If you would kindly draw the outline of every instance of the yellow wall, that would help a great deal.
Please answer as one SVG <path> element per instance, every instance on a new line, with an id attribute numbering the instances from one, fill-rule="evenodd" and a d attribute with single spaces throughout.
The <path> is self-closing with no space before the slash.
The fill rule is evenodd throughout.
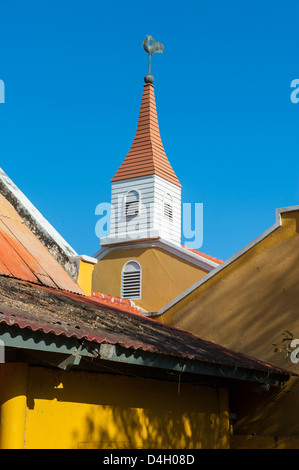
<path id="1" fill-rule="evenodd" d="M 0 435 L 0 449 L 16 448 L 20 449 L 24 448 L 25 443 L 24 439 L 26 434 L 24 434 L 27 406 L 26 408 L 27 388 L 27 375 L 28 369 L 26 364 L 0 364 Z"/>
<path id="2" fill-rule="evenodd" d="M 2 448 L 133 448 L 229 448 L 229 438 L 228 397 L 226 389 L 216 390 L 212 388 L 181 383 L 179 393 L 177 383 L 173 383 L 146 379 L 78 371 L 63 371 L 23 365 L 1 364 L 0 374 L 7 379 L 0 384 L 0 391 Z M 24 418 L 24 406 L 6 411 L 9 400 L 20 400 L 24 404 L 24 384 L 26 384 L 26 405 Z M 20 372 L 22 386 L 19 390 L 13 383 Z M 10 431 L 14 424 L 17 435 L 6 438 L 5 433 Z M 24 383 L 24 371 L 26 379 Z"/>
<path id="3" fill-rule="evenodd" d="M 81 259 L 80 261 L 77 282 L 86 294 L 86 295 L 91 296 L 92 276 L 95 264 Z"/>
<path id="4" fill-rule="evenodd" d="M 299 245 L 299 211 L 282 213 L 282 225 L 240 257 L 212 277 L 157 319 L 194 333 L 205 339 L 295 372 L 299 374 L 299 364 L 293 364 L 290 360 L 286 361 L 283 354 L 275 353 L 272 343 L 281 343 L 283 330 L 287 329 L 293 332 L 295 338 L 299 338 L 299 265 L 298 261 Z M 232 441 L 234 446 L 261 448 L 284 447 L 299 448 L 299 380 L 294 378 L 289 387 L 296 392 L 281 392 L 270 401 L 268 395 L 255 394 L 256 398 L 253 402 L 242 398 L 242 404 L 238 404 L 240 412 L 235 427 L 235 435 Z"/>
<path id="5" fill-rule="evenodd" d="M 92 289 L 97 292 L 100 292 L 118 297 L 121 297 L 121 271 L 124 264 L 128 261 L 135 260 L 140 263 L 142 270 L 142 300 L 134 300 L 136 305 L 148 311 L 157 311 L 186 289 L 196 282 L 208 272 L 170 253 L 159 248 L 150 247 L 152 248 L 132 248 L 124 250 L 119 249 L 110 252 L 102 259 L 97 264 L 94 269 L 93 276 Z"/>
<path id="6" fill-rule="evenodd" d="M 286 328 L 299 336 L 299 299 L 298 295 L 299 275 L 298 255 L 299 251 L 299 235 L 297 229 L 299 225 L 299 212 L 290 212 L 282 215 L 282 226 L 273 232 L 267 237 L 244 254 L 217 273 L 157 319 L 194 333 L 206 339 L 241 352 L 278 365 L 282 367 L 287 367 L 283 355 L 275 354 L 272 343 L 279 343 L 282 338 L 282 333 Z M 290 369 L 298 372 L 298 366 L 294 366 L 289 362 Z"/>
<path id="7" fill-rule="evenodd" d="M 299 449 L 298 402 L 299 386 L 299 382 L 297 378 L 291 378 L 285 390 L 273 390 L 269 392 L 256 393 L 253 386 L 251 389 L 247 384 L 240 385 L 236 389 L 232 391 L 231 401 L 232 411 L 237 414 L 237 419 L 234 425 L 234 434 L 231 440 L 231 448 L 292 449 Z"/>

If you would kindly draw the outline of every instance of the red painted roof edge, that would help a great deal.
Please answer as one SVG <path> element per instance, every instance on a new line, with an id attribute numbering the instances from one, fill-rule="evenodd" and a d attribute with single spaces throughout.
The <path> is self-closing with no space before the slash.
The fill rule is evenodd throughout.
<path id="1" fill-rule="evenodd" d="M 222 264 L 223 262 L 223 260 L 217 258 L 194 249 L 188 247 L 184 245 L 182 245 L 182 249 L 183 248 L 189 251 L 199 255 L 213 262 L 218 264 Z"/>
<path id="2" fill-rule="evenodd" d="M 111 307 L 120 311 L 132 313 L 142 316 L 142 309 L 135 306 L 133 302 L 128 299 L 124 299 L 119 297 L 112 296 L 107 294 L 91 291 L 91 296 L 92 300 L 94 300 L 99 304 L 103 306 L 107 306 Z"/>

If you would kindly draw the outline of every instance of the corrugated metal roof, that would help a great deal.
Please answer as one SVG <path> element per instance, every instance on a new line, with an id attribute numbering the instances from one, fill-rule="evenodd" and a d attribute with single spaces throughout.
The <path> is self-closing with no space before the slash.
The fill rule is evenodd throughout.
<path id="1" fill-rule="evenodd" d="M 46 286 L 70 291 L 85 295 L 81 288 L 72 279 L 48 251 L 47 249 L 30 230 L 16 211 L 5 198 L 4 196 L 0 194 L 0 275 L 8 276 Z"/>
<path id="2" fill-rule="evenodd" d="M 199 361 L 233 367 L 237 366 L 242 368 L 286 375 L 291 375 L 288 371 L 243 355 L 197 337 L 189 333 L 151 319 L 141 317 L 135 314 L 101 305 L 90 297 L 85 297 L 68 292 L 24 282 L 14 279 L 0 277 L 0 323 L 21 328 L 28 328 L 34 331 L 39 330 L 48 333 L 81 339 L 85 338 L 89 341 L 119 345 L 129 348 Z"/>
<path id="3" fill-rule="evenodd" d="M 98 304 L 115 309 L 124 311 L 134 313 L 138 315 L 142 315 L 143 310 L 135 305 L 133 301 L 126 299 L 109 295 L 102 293 L 91 291 L 91 296 Z"/>
<path id="4" fill-rule="evenodd" d="M 153 84 L 146 84 L 144 86 L 139 117 L 137 127 L 136 134 L 131 147 L 127 155 L 111 181 L 116 181 L 150 175 L 157 175 L 167 180 L 180 187 L 182 187 L 173 169 L 170 164 L 165 152 L 160 135 L 157 114 L 154 90 Z"/>

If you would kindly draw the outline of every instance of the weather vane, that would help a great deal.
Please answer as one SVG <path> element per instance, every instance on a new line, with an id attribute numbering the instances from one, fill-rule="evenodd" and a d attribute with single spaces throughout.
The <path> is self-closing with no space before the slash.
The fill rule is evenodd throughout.
<path id="1" fill-rule="evenodd" d="M 164 47 L 164 45 L 159 42 L 153 42 L 150 44 L 151 41 L 154 41 L 154 39 L 151 35 L 147 35 L 143 42 L 143 48 L 149 55 L 149 60 L 148 73 L 145 77 L 144 79 L 145 83 L 153 83 L 154 79 L 154 78 L 151 74 L 151 55 L 156 52 L 163 53 Z"/>

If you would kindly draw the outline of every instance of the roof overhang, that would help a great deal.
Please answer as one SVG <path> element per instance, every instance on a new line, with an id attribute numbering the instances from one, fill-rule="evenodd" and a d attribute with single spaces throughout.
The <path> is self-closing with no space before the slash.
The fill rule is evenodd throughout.
<path id="1" fill-rule="evenodd" d="M 150 236 L 145 237 L 132 240 L 132 238 L 119 238 L 115 239 L 107 237 L 104 241 L 102 248 L 96 252 L 93 256 L 99 260 L 100 260 L 113 250 L 125 250 L 132 247 L 139 248 L 159 248 L 187 261 L 208 271 L 214 270 L 220 264 L 213 261 L 185 248 L 178 244 L 172 243 L 164 239 L 159 237 L 159 234 L 153 231 Z"/>
<path id="2" fill-rule="evenodd" d="M 23 350 L 35 355 L 36 360 L 40 360 L 42 365 L 42 353 L 48 353 L 51 357 L 51 365 L 64 370 L 78 368 L 89 369 L 89 365 L 111 367 L 115 364 L 119 365 L 136 366 L 153 370 L 161 370 L 180 374 L 181 380 L 184 381 L 184 374 L 190 374 L 195 377 L 200 376 L 212 377 L 216 379 L 246 381 L 263 385 L 266 389 L 273 385 L 281 387 L 288 381 L 291 373 L 281 373 L 277 370 L 269 371 L 254 370 L 236 366 L 233 367 L 209 362 L 167 355 L 144 350 L 125 347 L 119 344 L 114 344 L 106 342 L 99 343 L 82 339 L 49 333 L 39 330 L 34 331 L 28 328 L 23 328 L 0 323 L 0 339 L 10 351 Z"/>

